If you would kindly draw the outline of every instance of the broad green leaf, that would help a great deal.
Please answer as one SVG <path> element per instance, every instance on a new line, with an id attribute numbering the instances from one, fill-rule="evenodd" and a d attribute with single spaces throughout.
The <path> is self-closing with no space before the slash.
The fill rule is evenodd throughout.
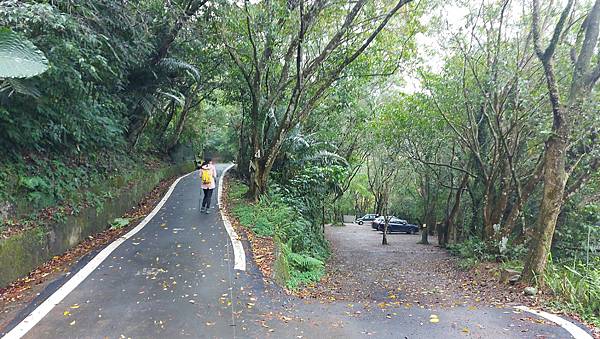
<path id="1" fill-rule="evenodd" d="M 0 78 L 27 78 L 35 76 L 45 72 L 48 68 L 48 61 L 45 56 L 33 43 L 7 28 L 0 28 Z"/>

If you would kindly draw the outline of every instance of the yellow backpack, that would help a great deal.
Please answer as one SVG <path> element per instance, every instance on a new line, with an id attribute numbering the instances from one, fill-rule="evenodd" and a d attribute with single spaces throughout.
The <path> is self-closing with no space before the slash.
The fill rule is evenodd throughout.
<path id="1" fill-rule="evenodd" d="M 202 169 L 202 184 L 206 185 L 210 185 L 212 182 L 212 174 L 210 169 Z"/>

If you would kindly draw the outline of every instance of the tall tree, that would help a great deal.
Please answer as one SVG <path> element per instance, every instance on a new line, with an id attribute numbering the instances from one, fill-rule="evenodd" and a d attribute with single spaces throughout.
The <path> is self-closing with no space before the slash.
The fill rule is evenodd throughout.
<path id="1" fill-rule="evenodd" d="M 568 93 L 563 101 L 555 65 L 557 48 L 561 45 L 570 16 L 573 10 L 574 0 L 569 0 L 563 10 L 557 23 L 552 31 L 552 35 L 546 47 L 542 47 L 541 21 L 539 0 L 533 0 L 532 21 L 532 32 L 535 52 L 543 66 L 552 114 L 552 132 L 546 141 L 543 165 L 543 191 L 533 242 L 524 265 L 523 279 L 530 281 L 544 272 L 558 217 L 563 204 L 566 184 L 574 167 L 568 165 L 568 152 L 572 139 L 571 123 L 583 112 L 586 100 L 592 95 L 592 91 L 600 76 L 600 58 L 594 59 L 600 28 L 600 0 L 596 0 L 593 5 L 586 13 L 577 40 L 571 49 L 572 71 Z"/>
<path id="2" fill-rule="evenodd" d="M 321 100 L 347 67 L 363 54 L 395 16 L 410 0 L 402 0 L 389 4 L 359 0 L 345 6 L 325 0 L 311 2 L 301 1 L 295 2 L 263 1 L 255 4 L 245 1 L 240 9 L 233 3 L 230 13 L 241 13 L 230 25 L 221 27 L 223 41 L 245 84 L 250 98 L 249 119 L 250 141 L 252 152 L 249 166 L 251 170 L 250 191 L 255 198 L 266 191 L 269 174 L 286 138 L 294 128 L 307 119 Z M 410 20 L 409 12 L 405 11 L 409 24 Z M 398 29 L 402 29 L 402 25 L 395 23 Z"/>

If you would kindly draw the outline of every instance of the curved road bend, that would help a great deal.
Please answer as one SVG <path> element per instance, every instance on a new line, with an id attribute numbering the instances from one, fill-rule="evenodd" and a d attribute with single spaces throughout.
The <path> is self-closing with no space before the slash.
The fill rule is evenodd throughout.
<path id="1" fill-rule="evenodd" d="M 200 179 L 197 172 L 180 180 L 169 198 L 152 220 L 140 231 L 122 244 L 83 281 L 26 334 L 25 338 L 314 338 L 531 338 L 570 338 L 570 334 L 558 326 L 521 319 L 536 317 L 531 315 L 515 313 L 510 309 L 492 308 L 471 310 L 461 307 L 434 311 L 418 308 L 406 309 L 402 307 L 381 311 L 376 305 L 369 309 L 336 302 L 327 304 L 286 296 L 275 286 L 264 282 L 255 266 L 248 260 L 248 271 L 234 271 L 234 257 L 231 244 L 217 208 L 212 208 L 209 215 L 199 215 Z M 439 323 L 429 323 L 432 312 L 439 316 Z M 216 207 L 217 194 L 213 194 L 213 206 Z M 219 176 L 226 166 L 218 165 Z M 11 328 L 4 328 L 0 335 L 6 334 Z M 20 320 L 16 320 L 8 327 L 14 327 Z"/>

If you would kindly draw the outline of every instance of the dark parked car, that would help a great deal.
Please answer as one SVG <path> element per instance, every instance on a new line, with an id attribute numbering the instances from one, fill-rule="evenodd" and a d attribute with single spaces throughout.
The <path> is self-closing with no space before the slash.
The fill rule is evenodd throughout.
<path id="1" fill-rule="evenodd" d="M 378 216 L 377 214 L 365 214 L 364 216 L 356 219 L 355 222 L 356 223 L 360 225 L 361 225 L 365 222 L 371 221 L 375 220 Z"/>
<path id="2" fill-rule="evenodd" d="M 387 228 L 388 233 L 397 232 L 401 232 L 409 234 L 416 234 L 419 230 L 419 226 L 412 224 L 410 224 L 405 220 L 397 218 L 390 218 L 388 225 L 388 230 Z M 382 232 L 384 228 L 384 223 L 379 223 L 377 230 Z"/>
<path id="3" fill-rule="evenodd" d="M 377 218 L 373 220 L 371 225 L 374 230 L 379 230 L 380 225 L 382 227 L 383 227 L 385 220 L 384 221 L 384 216 L 378 216 Z M 388 220 L 394 219 L 396 217 L 392 216 L 387 216 Z"/>

